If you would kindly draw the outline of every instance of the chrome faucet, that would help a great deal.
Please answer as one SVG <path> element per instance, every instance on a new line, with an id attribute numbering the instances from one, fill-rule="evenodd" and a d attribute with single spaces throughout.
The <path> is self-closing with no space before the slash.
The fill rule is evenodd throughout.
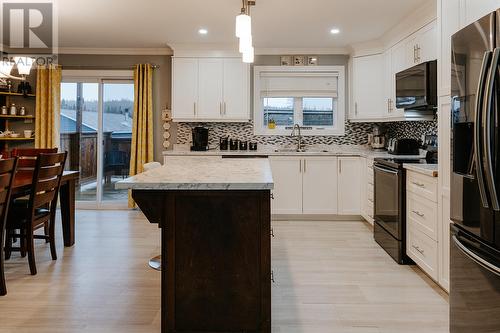
<path id="1" fill-rule="evenodd" d="M 304 145 L 302 141 L 301 128 L 299 124 L 295 124 L 292 130 L 291 137 L 297 137 L 297 152 L 303 152 L 304 150 Z M 296 131 L 297 129 L 298 134 L 297 136 Z"/>

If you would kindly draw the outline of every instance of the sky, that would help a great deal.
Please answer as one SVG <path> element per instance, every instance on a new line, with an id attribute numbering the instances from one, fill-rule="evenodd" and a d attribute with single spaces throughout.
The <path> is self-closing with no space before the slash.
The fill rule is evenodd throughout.
<path id="1" fill-rule="evenodd" d="M 109 83 L 105 83 L 103 92 L 104 100 L 115 100 L 128 99 L 133 100 L 134 96 L 134 87 L 133 83 L 128 84 Z M 99 83 L 83 83 L 83 94 L 84 100 L 89 101 L 97 101 L 98 97 L 98 91 Z M 76 100 L 76 83 L 67 83 L 63 82 L 61 85 L 61 99 L 72 100 Z"/>

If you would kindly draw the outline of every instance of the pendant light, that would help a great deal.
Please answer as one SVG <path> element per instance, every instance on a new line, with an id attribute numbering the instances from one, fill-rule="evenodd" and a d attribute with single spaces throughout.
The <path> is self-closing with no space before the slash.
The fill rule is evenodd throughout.
<path id="1" fill-rule="evenodd" d="M 253 63 L 254 61 L 254 49 L 252 45 L 250 48 L 243 53 L 242 57 L 242 61 L 245 63 Z"/>
<path id="2" fill-rule="evenodd" d="M 249 15 L 248 16 L 242 7 L 242 12 L 240 15 L 236 16 L 236 37 L 241 38 L 251 35 L 251 18 Z"/>
<path id="3" fill-rule="evenodd" d="M 34 59 L 29 57 L 14 57 L 14 61 L 17 67 L 19 75 L 29 75 L 33 64 L 34 63 Z"/>
<path id="4" fill-rule="evenodd" d="M 14 67 L 14 63 L 12 61 L 3 59 L 0 63 L 0 76 L 4 78 L 10 78 L 11 76 L 10 74 L 13 67 Z"/>
<path id="5" fill-rule="evenodd" d="M 242 53 L 243 62 L 248 63 L 254 63 L 254 52 L 252 34 L 252 22 L 250 14 L 250 7 L 255 5 L 255 0 L 242 0 L 243 4 L 240 14 L 236 16 L 236 29 L 235 33 L 239 40 L 239 52 Z"/>

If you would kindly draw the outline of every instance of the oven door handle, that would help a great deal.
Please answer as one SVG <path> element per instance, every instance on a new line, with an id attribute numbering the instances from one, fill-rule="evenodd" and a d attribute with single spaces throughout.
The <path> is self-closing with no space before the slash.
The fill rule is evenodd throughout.
<path id="1" fill-rule="evenodd" d="M 481 122 L 483 110 L 484 92 L 485 84 L 488 74 L 488 69 L 491 62 L 492 52 L 484 52 L 480 75 L 476 94 L 474 134 L 474 162 L 476 169 L 476 174 L 481 201 L 484 208 L 489 208 L 489 204 L 486 192 L 486 186 L 484 180 L 484 175 L 482 153 Z"/>
<path id="2" fill-rule="evenodd" d="M 452 236 L 453 241 L 458 248 L 459 249 L 469 258 L 472 260 L 477 264 L 485 269 L 498 276 L 500 276 L 500 267 L 498 267 L 489 262 L 482 258 L 471 250 L 467 248 L 467 246 L 462 243 L 455 235 Z"/>
<path id="3" fill-rule="evenodd" d="M 375 165 L 372 167 L 376 170 L 383 172 L 390 173 L 395 175 L 399 174 L 400 171 L 398 170 L 393 170 L 385 168 Z"/>

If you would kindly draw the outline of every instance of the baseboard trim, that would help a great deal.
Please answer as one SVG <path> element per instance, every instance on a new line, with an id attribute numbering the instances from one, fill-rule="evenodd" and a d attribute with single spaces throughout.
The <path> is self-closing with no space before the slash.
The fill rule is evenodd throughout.
<path id="1" fill-rule="evenodd" d="M 359 215 L 335 215 L 325 214 L 327 215 L 319 214 L 272 214 L 272 220 L 279 221 L 285 221 L 283 220 L 290 221 L 364 221 L 363 217 Z"/>

